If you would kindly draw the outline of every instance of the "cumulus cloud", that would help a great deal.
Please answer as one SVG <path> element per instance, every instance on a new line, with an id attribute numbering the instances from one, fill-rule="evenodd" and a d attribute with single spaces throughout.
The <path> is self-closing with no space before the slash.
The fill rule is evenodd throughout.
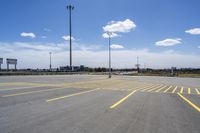
<path id="1" fill-rule="evenodd" d="M 117 34 L 120 33 L 126 33 L 131 31 L 131 30 L 136 28 L 136 24 L 132 21 L 129 19 L 127 19 L 123 21 L 113 21 L 109 22 L 106 26 L 103 27 L 103 29 L 105 33 L 102 34 L 102 37 L 105 38 L 109 38 L 109 36 L 107 33 L 110 32 L 108 33 L 112 33 L 112 35 L 110 37 L 117 37 L 121 36 Z"/>
<path id="2" fill-rule="evenodd" d="M 129 32 L 133 29 L 136 28 L 136 24 L 132 21 L 129 19 L 127 19 L 123 21 L 115 21 L 117 22 L 113 21 L 109 22 L 106 26 L 103 27 L 104 32 L 110 32 L 115 33 L 120 32 L 122 33 Z"/>
<path id="3" fill-rule="evenodd" d="M 62 37 L 65 41 L 69 41 L 70 39 L 70 36 L 62 36 Z M 75 38 L 73 37 L 71 37 L 71 38 L 74 42 Z"/>
<path id="4" fill-rule="evenodd" d="M 116 44 L 112 44 L 111 47 L 113 49 L 123 49 L 125 47 L 122 45 Z"/>
<path id="5" fill-rule="evenodd" d="M 195 28 L 187 30 L 184 32 L 194 35 L 200 35 L 200 28 Z"/>
<path id="6" fill-rule="evenodd" d="M 115 33 L 111 33 L 110 37 L 112 38 L 116 37 L 120 36 L 119 35 Z M 109 38 L 109 37 L 108 33 L 105 33 L 101 36 L 104 38 Z"/>
<path id="7" fill-rule="evenodd" d="M 173 46 L 179 44 L 183 43 L 182 42 L 181 43 L 182 39 L 178 38 L 174 39 L 167 39 L 160 41 L 156 42 L 155 45 L 158 46 Z"/>
<path id="8" fill-rule="evenodd" d="M 37 36 L 33 33 L 31 32 L 27 33 L 29 32 L 22 32 L 20 35 L 23 37 L 31 38 L 35 38 Z"/>

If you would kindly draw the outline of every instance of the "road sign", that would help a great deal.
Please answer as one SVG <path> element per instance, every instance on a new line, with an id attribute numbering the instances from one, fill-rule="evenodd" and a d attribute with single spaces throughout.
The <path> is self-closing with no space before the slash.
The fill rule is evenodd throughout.
<path id="1" fill-rule="evenodd" d="M 7 59 L 7 64 L 15 64 L 13 65 L 17 64 L 17 59 Z"/>
<path id="2" fill-rule="evenodd" d="M 14 69 L 16 70 L 17 63 L 17 59 L 7 59 L 7 70 L 9 70 L 9 65 L 14 65 L 15 68 Z"/>

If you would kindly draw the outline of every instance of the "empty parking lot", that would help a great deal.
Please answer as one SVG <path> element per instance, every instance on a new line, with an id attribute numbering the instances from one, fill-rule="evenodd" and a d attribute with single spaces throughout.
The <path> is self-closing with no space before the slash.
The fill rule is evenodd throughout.
<path id="1" fill-rule="evenodd" d="M 199 133 L 200 129 L 199 122 L 200 124 L 200 79 L 196 78 L 153 77 L 140 77 L 114 76 L 111 80 L 104 76 L 74 75 L 70 75 L 68 76 L 16 76 L 0 77 L 0 132 L 5 133 L 13 132 L 18 133 L 36 133 L 40 132 L 49 133 L 53 133 L 57 132 L 62 133 L 132 133 L 134 132 L 139 133 L 189 133 Z"/>

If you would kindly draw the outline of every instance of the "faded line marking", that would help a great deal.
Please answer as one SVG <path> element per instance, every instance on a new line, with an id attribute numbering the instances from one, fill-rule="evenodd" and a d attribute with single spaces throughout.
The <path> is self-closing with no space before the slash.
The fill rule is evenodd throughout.
<path id="1" fill-rule="evenodd" d="M 46 102 L 50 102 L 62 99 L 71 97 L 83 94 L 95 91 L 99 90 L 101 88 L 96 88 L 98 89 L 88 90 L 90 91 L 85 91 L 81 92 L 68 95 L 58 97 L 46 100 Z"/>
<path id="2" fill-rule="evenodd" d="M 163 86 L 163 87 L 155 91 L 156 92 L 158 92 L 165 88 L 167 86 Z"/>
<path id="3" fill-rule="evenodd" d="M 137 88 L 136 89 L 141 91 L 142 90 L 148 87 L 153 86 L 151 85 L 143 85 L 145 86 L 141 86 Z"/>
<path id="4" fill-rule="evenodd" d="M 27 87 L 23 87 L 11 88 L 0 89 L 0 91 L 14 90 L 20 90 L 32 88 L 33 89 L 41 87 L 45 87 L 43 86 L 31 86 Z M 45 86 L 48 87 L 50 86 Z"/>
<path id="5" fill-rule="evenodd" d="M 188 99 L 179 93 L 178 94 L 179 96 L 190 105 L 199 112 L 200 112 L 200 108 L 196 105 L 193 103 Z"/>
<path id="6" fill-rule="evenodd" d="M 20 93 L 8 94 L 1 96 L 4 97 L 9 97 L 16 96 L 29 94 L 36 93 L 50 91 L 57 90 L 68 89 L 65 87 L 61 88 L 57 88 L 49 89 L 34 91 L 29 91 Z"/>
<path id="7" fill-rule="evenodd" d="M 171 86 L 165 90 L 164 93 L 165 93 L 171 89 L 173 87 Z"/>
<path id="8" fill-rule="evenodd" d="M 200 94 L 199 90 L 197 88 L 195 89 L 198 95 L 199 94 Z"/>
<path id="9" fill-rule="evenodd" d="M 151 92 L 151 91 L 161 88 L 159 87 L 163 87 L 163 85 L 159 85 L 161 86 L 158 86 L 152 89 L 148 90 L 147 91 L 147 92 Z"/>
<path id="10" fill-rule="evenodd" d="M 11 83 L 8 82 L 6 83 L 0 83 L 0 86 L 10 86 L 23 85 L 28 84 L 25 82 L 9 82 Z"/>
<path id="11" fill-rule="evenodd" d="M 130 94 L 129 94 L 117 102 L 111 106 L 110 107 L 112 110 L 114 108 L 124 101 L 129 97 L 134 94 L 137 90 L 132 91 Z"/>
<path id="12" fill-rule="evenodd" d="M 175 92 L 177 88 L 177 86 L 173 89 L 172 93 L 176 93 Z"/>
<path id="13" fill-rule="evenodd" d="M 155 85 L 149 85 L 144 87 L 140 89 L 139 90 L 139 91 L 143 91 L 149 89 L 150 88 L 152 88 L 158 85 L 153 84 Z"/>
<path id="14" fill-rule="evenodd" d="M 143 91 L 153 87 L 156 85 L 152 85 L 139 89 L 139 91 Z"/>
<path id="15" fill-rule="evenodd" d="M 161 85 L 153 85 L 151 86 L 146 88 L 139 91 L 146 91 L 152 89 L 152 88 L 160 86 Z"/>

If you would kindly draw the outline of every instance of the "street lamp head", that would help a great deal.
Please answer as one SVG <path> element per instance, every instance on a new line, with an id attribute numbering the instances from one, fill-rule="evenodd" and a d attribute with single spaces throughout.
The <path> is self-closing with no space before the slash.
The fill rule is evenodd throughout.
<path id="1" fill-rule="evenodd" d="M 69 5 L 68 4 L 67 9 L 72 10 L 74 9 L 74 6 L 73 5 Z"/>
<path id="2" fill-rule="evenodd" d="M 112 32 L 108 31 L 106 32 L 108 36 L 112 36 Z"/>

